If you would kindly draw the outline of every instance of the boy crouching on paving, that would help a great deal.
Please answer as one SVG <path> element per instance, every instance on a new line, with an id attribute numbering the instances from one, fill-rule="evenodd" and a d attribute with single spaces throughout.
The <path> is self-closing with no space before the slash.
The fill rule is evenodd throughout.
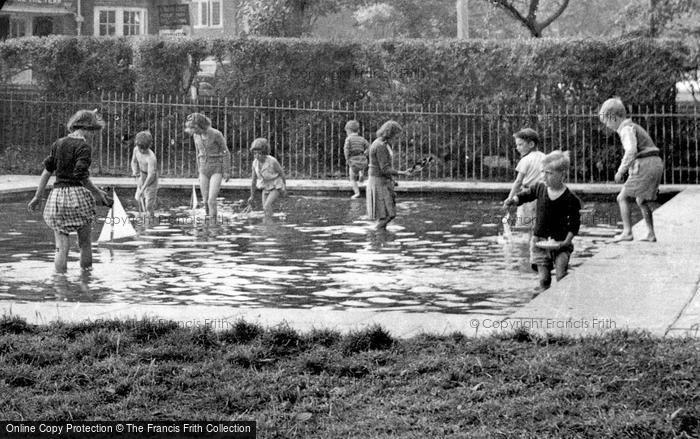
<path id="1" fill-rule="evenodd" d="M 580 199 L 570 191 L 564 183 L 565 177 L 568 173 L 570 162 L 568 152 L 555 151 L 546 155 L 542 162 L 543 181 L 538 183 L 506 200 L 507 205 L 519 205 L 536 200 L 536 217 L 530 246 L 531 264 L 537 267 L 540 289 L 547 289 L 551 284 L 551 269 L 555 269 L 557 282 L 567 275 L 569 259 L 573 250 L 573 238 L 579 232 L 580 224 L 580 210 L 582 206 Z"/>
<path id="2" fill-rule="evenodd" d="M 157 160 L 154 152 L 150 149 L 153 141 L 151 133 L 147 131 L 142 131 L 136 134 L 134 142 L 135 145 L 131 162 L 132 174 L 136 179 L 137 190 L 136 188 L 135 198 L 139 206 L 139 210 L 151 217 L 153 217 L 157 202 L 158 181 L 157 168 Z"/>

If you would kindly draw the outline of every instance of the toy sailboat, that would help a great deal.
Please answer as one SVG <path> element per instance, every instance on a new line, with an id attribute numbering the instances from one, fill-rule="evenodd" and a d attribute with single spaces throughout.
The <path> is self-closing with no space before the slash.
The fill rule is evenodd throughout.
<path id="1" fill-rule="evenodd" d="M 132 237 L 138 235 L 131 223 L 131 221 L 128 215 L 124 209 L 115 191 L 113 191 L 113 205 L 105 218 L 104 224 L 97 242 L 101 243 L 113 241 L 118 239 Z"/>
<path id="2" fill-rule="evenodd" d="M 196 188 L 194 184 L 192 187 L 192 189 L 191 206 L 193 210 L 196 210 L 198 206 L 198 199 L 196 193 Z"/>
<path id="3" fill-rule="evenodd" d="M 510 212 L 508 211 L 502 219 L 503 229 L 503 238 L 507 239 L 511 239 L 512 237 L 512 232 L 510 224 Z"/>
<path id="4" fill-rule="evenodd" d="M 196 217 L 196 213 L 198 206 L 198 199 L 197 197 L 195 185 L 192 186 L 191 207 L 192 215 Z"/>

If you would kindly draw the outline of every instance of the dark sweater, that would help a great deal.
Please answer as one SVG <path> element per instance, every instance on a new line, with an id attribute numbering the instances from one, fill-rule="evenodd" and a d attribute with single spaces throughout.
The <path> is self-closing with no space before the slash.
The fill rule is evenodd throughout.
<path id="1" fill-rule="evenodd" d="M 564 193 L 555 200 L 549 198 L 545 184 L 541 182 L 517 194 L 519 205 L 528 202 L 537 200 L 536 219 L 535 226 L 533 232 L 535 236 L 547 239 L 551 238 L 558 241 L 563 241 L 569 232 L 577 236 L 580 226 L 580 211 L 582 204 L 579 198 L 575 195 L 567 188 Z"/>
<path id="2" fill-rule="evenodd" d="M 388 142 L 378 138 L 371 144 L 369 151 L 369 157 L 368 176 L 378 176 L 392 179 L 394 175 L 397 175 L 397 171 L 392 167 L 392 158 L 387 147 Z"/>
<path id="3" fill-rule="evenodd" d="M 91 147 L 81 138 L 64 137 L 56 141 L 51 147 L 50 153 L 43 163 L 46 170 L 53 173 L 55 172 L 56 180 L 53 187 L 81 186 L 83 180 L 89 176 L 89 169 L 91 162 Z"/>

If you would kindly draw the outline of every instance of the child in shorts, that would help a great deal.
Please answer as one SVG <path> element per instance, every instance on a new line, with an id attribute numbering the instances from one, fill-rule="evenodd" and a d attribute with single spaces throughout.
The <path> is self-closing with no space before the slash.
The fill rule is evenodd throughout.
<path id="1" fill-rule="evenodd" d="M 530 128 L 524 128 L 514 134 L 516 149 L 521 157 L 515 169 L 517 173 L 517 175 L 506 200 L 510 199 L 519 192 L 532 186 L 542 180 L 542 174 L 541 167 L 545 154 L 538 150 L 540 139 L 538 133 L 534 130 Z M 518 206 L 516 218 L 516 227 L 526 227 L 531 229 L 534 223 L 536 211 L 536 201 L 535 201 Z"/>
<path id="2" fill-rule="evenodd" d="M 354 194 L 350 197 L 355 199 L 360 197 L 359 182 L 362 178 L 365 171 L 368 165 L 368 151 L 369 143 L 366 139 L 359 135 L 359 123 L 355 120 L 351 120 L 346 123 L 345 128 L 347 136 L 344 145 L 344 154 L 349 170 L 349 176 Z"/>
<path id="3" fill-rule="evenodd" d="M 286 182 L 283 168 L 276 159 L 269 154 L 269 144 L 266 138 L 258 138 L 253 141 L 250 149 L 254 156 L 254 160 L 252 166 L 251 194 L 248 203 L 253 203 L 256 189 L 262 190 L 262 203 L 266 218 L 270 218 L 272 216 L 274 204 L 277 199 L 286 194 Z"/>
<path id="4" fill-rule="evenodd" d="M 656 199 L 664 168 L 659 149 L 646 131 L 640 126 L 627 117 L 626 109 L 621 100 L 617 98 L 612 98 L 605 101 L 600 109 L 599 114 L 600 121 L 608 128 L 617 132 L 620 137 L 624 150 L 624 154 L 620 165 L 615 175 L 615 182 L 620 184 L 626 172 L 628 176 L 617 198 L 623 224 L 623 229 L 621 233 L 613 238 L 613 242 L 628 241 L 633 241 L 630 203 L 635 200 L 641 211 L 647 228 L 647 235 L 640 241 L 656 242 L 652 213 L 650 203 Z"/>
<path id="5" fill-rule="evenodd" d="M 214 221 L 218 220 L 217 199 L 222 181 L 227 182 L 230 177 L 231 165 L 230 161 L 231 155 L 227 146 L 225 137 L 220 131 L 212 127 L 212 121 L 202 113 L 193 113 L 188 115 L 185 124 L 185 132 L 192 135 L 196 151 L 201 195 L 204 201 L 207 215 Z"/>
<path id="6" fill-rule="evenodd" d="M 157 201 L 158 182 L 157 167 L 157 160 L 155 154 L 151 149 L 153 139 L 150 131 L 142 131 L 136 134 L 134 141 L 135 145 L 131 162 L 132 176 L 136 178 L 137 190 L 136 188 L 135 198 L 141 209 L 145 211 L 149 216 L 153 217 Z"/>
<path id="7" fill-rule="evenodd" d="M 569 173 L 570 161 L 568 152 L 555 151 L 543 157 L 542 166 L 543 181 L 537 183 L 529 188 L 506 200 L 506 205 L 519 205 L 536 200 L 536 210 L 535 223 L 530 244 L 530 263 L 537 268 L 539 276 L 539 285 L 541 289 L 548 289 L 551 284 L 551 269 L 555 269 L 557 282 L 567 275 L 569 260 L 574 248 L 572 242 L 580 227 L 580 211 L 582 204 L 579 198 L 570 191 L 564 183 L 565 176 Z M 554 241 L 551 248 L 542 248 L 537 244 L 546 241 Z"/>

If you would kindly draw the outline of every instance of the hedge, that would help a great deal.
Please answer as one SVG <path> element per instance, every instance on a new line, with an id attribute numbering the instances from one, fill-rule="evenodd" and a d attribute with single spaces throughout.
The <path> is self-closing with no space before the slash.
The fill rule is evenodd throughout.
<path id="1" fill-rule="evenodd" d="M 697 115 L 664 116 L 675 111 L 675 83 L 698 68 L 698 42 L 670 40 L 596 40 L 436 41 L 418 40 L 338 43 L 299 39 L 197 39 L 148 37 L 137 39 L 50 37 L 0 41 L 0 73 L 6 82 L 12 74 L 31 66 L 45 92 L 23 100 L 0 92 L 0 139 L 0 171 L 36 173 L 49 144 L 64 133 L 64 122 L 76 108 L 98 108 L 108 124 L 96 157 L 96 173 L 104 175 L 126 174 L 131 146 L 129 139 L 139 130 L 152 129 L 164 175 L 191 176 L 195 174 L 192 142 L 181 132 L 186 113 L 203 110 L 225 134 L 234 153 L 235 177 L 249 175 L 248 145 L 257 136 L 269 137 L 275 154 L 295 177 L 324 178 L 341 176 L 346 172 L 342 151 L 345 121 L 358 118 L 368 139 L 382 122 L 392 116 L 404 125 L 405 133 L 395 161 L 404 166 L 427 154 L 437 157 L 436 166 L 422 178 L 511 181 L 515 160 L 511 134 L 526 125 L 540 131 L 545 151 L 560 147 L 571 150 L 574 163 L 571 178 L 576 181 L 610 181 L 620 158 L 619 139 L 598 122 L 596 108 L 607 96 L 618 95 L 647 115 L 641 121 L 667 155 L 667 182 L 698 182 Z M 204 57 L 213 56 L 222 63 L 214 82 L 217 102 L 191 101 L 183 95 Z"/>
<path id="2" fill-rule="evenodd" d="M 207 39 L 147 37 L 137 39 L 54 36 L 46 38 L 10 39 L 0 43 L 0 79 L 7 83 L 14 73 L 28 67 L 33 69 L 41 87 L 52 93 L 104 92 L 179 95 L 185 94 L 201 61 L 210 55 L 218 59 L 220 67 L 213 84 L 215 95 L 235 98 L 242 97 L 284 100 L 361 102 L 393 102 L 492 105 L 534 103 L 595 105 L 614 94 L 637 104 L 671 104 L 675 98 L 675 83 L 698 69 L 698 41 L 635 39 L 630 40 L 562 39 L 495 40 L 385 40 L 374 42 L 332 42 L 307 39 L 258 38 Z"/>

